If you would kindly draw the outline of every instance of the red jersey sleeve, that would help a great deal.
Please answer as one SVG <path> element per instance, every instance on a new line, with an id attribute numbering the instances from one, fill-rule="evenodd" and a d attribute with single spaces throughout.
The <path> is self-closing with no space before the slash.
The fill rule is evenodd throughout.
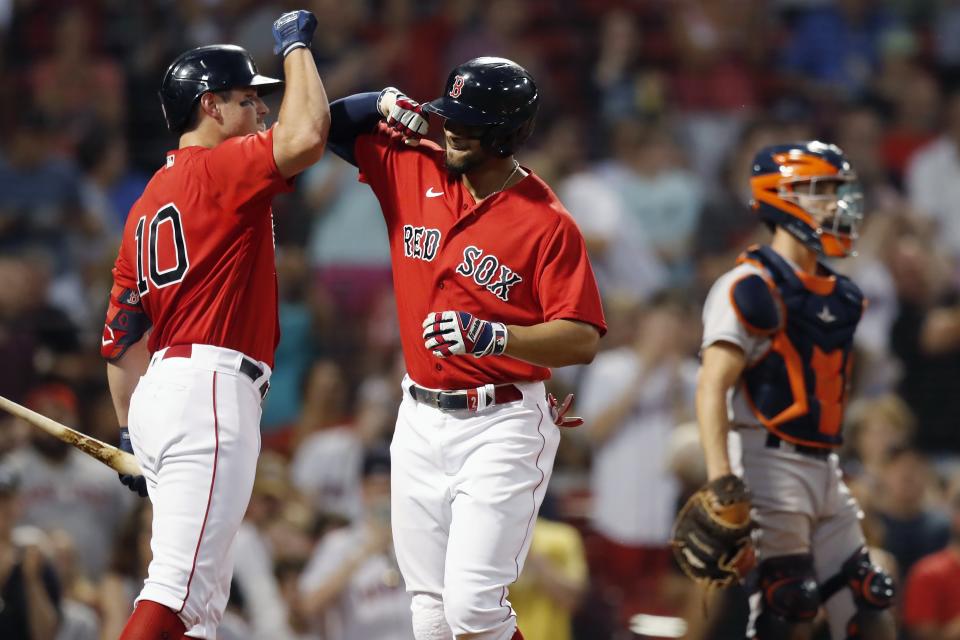
<path id="1" fill-rule="evenodd" d="M 928 570 L 928 565 L 921 560 L 910 573 L 906 582 L 904 598 L 903 615 L 904 622 L 907 627 L 916 627 L 926 625 L 938 625 L 943 623 L 939 611 L 940 589 L 936 579 L 936 575 Z"/>
<path id="2" fill-rule="evenodd" d="M 535 283 L 538 298 L 542 308 L 545 321 L 564 319 L 581 321 L 595 326 L 602 335 L 607 331 L 599 293 L 582 235 L 569 215 L 562 214 L 558 225 L 548 242 L 539 261 Z"/>
<path id="3" fill-rule="evenodd" d="M 368 184 L 377 193 L 388 185 L 390 175 L 392 171 L 391 163 L 395 161 L 397 143 L 403 144 L 399 141 L 400 135 L 388 128 L 384 122 L 380 122 L 375 130 L 371 133 L 358 136 L 354 144 L 354 155 L 359 171 L 359 180 Z"/>
<path id="4" fill-rule="evenodd" d="M 215 147 L 205 154 L 203 161 L 210 179 L 219 191 L 225 209 L 235 209 L 242 212 L 245 204 L 286 191 L 292 190 L 292 179 L 288 180 L 281 175 L 277 167 L 273 153 L 273 127 L 264 132 L 230 138 Z"/>

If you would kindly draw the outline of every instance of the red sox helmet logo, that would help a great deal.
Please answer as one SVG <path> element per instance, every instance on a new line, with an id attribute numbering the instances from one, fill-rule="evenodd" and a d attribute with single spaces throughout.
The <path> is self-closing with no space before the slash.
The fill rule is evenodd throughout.
<path id="1" fill-rule="evenodd" d="M 460 97 L 465 81 L 464 76 L 460 75 L 456 75 L 453 84 L 449 93 L 449 97 L 456 98 Z"/>

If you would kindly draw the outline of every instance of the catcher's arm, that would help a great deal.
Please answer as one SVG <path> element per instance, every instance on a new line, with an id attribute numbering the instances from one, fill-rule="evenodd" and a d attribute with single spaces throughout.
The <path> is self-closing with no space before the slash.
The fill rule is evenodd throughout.
<path id="1" fill-rule="evenodd" d="M 736 384 L 745 367 L 745 357 L 743 351 L 737 346 L 727 342 L 717 342 L 708 346 L 702 353 L 702 362 L 698 377 L 696 395 L 696 408 L 702 447 L 703 447 L 709 481 L 731 473 L 731 468 L 727 446 L 728 434 L 730 429 L 727 399 L 729 390 Z"/>

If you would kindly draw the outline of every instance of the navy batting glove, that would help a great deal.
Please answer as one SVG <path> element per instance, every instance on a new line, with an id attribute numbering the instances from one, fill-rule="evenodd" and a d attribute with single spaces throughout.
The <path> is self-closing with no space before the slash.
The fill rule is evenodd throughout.
<path id="1" fill-rule="evenodd" d="M 317 18 L 308 10 L 298 10 L 284 14 L 273 23 L 272 31 L 276 44 L 273 50 L 275 54 L 282 54 L 284 57 L 296 48 L 305 47 L 309 48 L 317 25 Z"/>
<path id="2" fill-rule="evenodd" d="M 505 324 L 480 319 L 467 312 L 455 311 L 429 312 L 422 323 L 424 346 L 437 357 L 444 358 L 454 355 L 464 355 L 468 354 L 478 357 L 502 354 L 506 348 L 508 333 Z"/>
<path id="3" fill-rule="evenodd" d="M 139 494 L 142 497 L 147 497 L 148 494 L 144 475 L 118 474 L 120 481 L 132 491 Z M 120 427 L 120 449 L 133 455 L 133 451 L 128 429 L 127 427 Z"/>

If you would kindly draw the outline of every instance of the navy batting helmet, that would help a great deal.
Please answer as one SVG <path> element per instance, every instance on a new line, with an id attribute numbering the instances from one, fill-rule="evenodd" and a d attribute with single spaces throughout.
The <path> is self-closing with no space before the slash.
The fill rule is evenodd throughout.
<path id="1" fill-rule="evenodd" d="M 525 69 L 508 59 L 495 57 L 480 57 L 461 64 L 452 71 L 447 80 L 443 96 L 424 105 L 424 110 L 464 125 L 488 127 L 480 140 L 484 146 L 503 158 L 512 154 L 526 141 L 532 131 L 534 119 L 538 109 L 539 95 L 533 79 Z"/>
<path id="2" fill-rule="evenodd" d="M 853 168 L 841 149 L 835 145 L 814 141 L 769 146 L 758 152 L 753 160 L 751 177 L 752 207 L 765 222 L 782 227 L 810 248 L 825 256 L 842 257 L 855 254 L 853 247 L 862 217 L 862 191 Z M 833 193 L 821 193 L 817 183 L 831 182 L 837 185 Z"/>
<path id="3" fill-rule="evenodd" d="M 190 121 L 195 106 L 202 94 L 244 87 L 257 87 L 259 95 L 264 95 L 283 85 L 281 80 L 260 75 L 250 54 L 243 48 L 233 45 L 211 45 L 192 49 L 178 56 L 171 64 L 165 73 L 158 93 L 166 122 L 170 131 L 176 134 L 183 133 Z"/>

